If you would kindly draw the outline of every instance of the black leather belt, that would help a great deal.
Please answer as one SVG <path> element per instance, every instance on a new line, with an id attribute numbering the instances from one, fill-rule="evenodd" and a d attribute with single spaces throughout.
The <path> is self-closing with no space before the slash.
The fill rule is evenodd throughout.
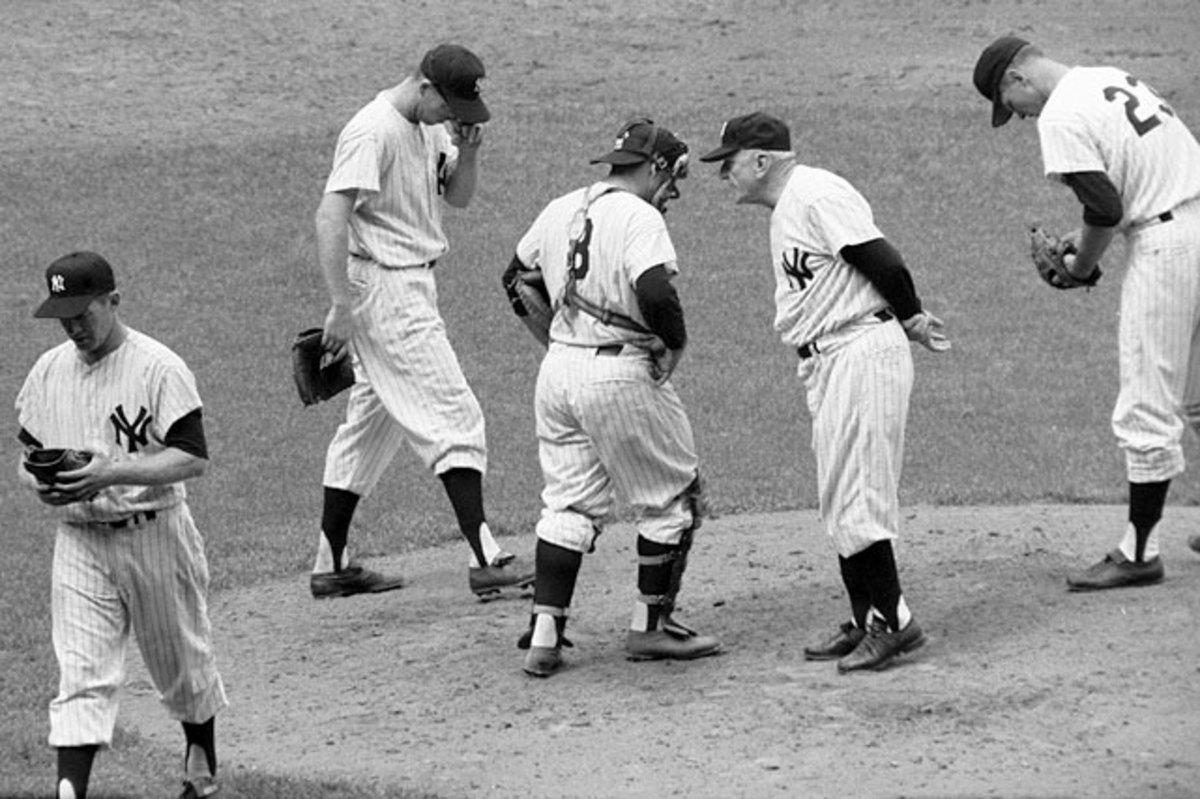
<path id="1" fill-rule="evenodd" d="M 801 346 L 796 350 L 801 361 L 812 357 L 812 356 L 821 353 L 815 341 Z M 880 322 L 885 322 L 894 318 L 893 314 L 887 309 L 883 309 L 873 314 Z"/>
<path id="2" fill-rule="evenodd" d="M 149 510 L 144 512 L 135 513 L 131 516 L 120 520 L 108 522 L 103 522 L 113 529 L 123 529 L 131 525 L 136 527 L 144 522 L 153 521 L 157 516 L 157 512 L 153 510 Z"/>
<path id="3" fill-rule="evenodd" d="M 596 354 L 604 356 L 616 356 L 620 355 L 624 348 L 625 344 L 610 344 L 612 345 L 607 345 L 596 347 Z"/>
<path id="4" fill-rule="evenodd" d="M 385 268 L 429 269 L 436 267 L 437 259 L 433 259 L 422 263 L 411 265 L 406 265 L 402 267 L 389 267 L 385 266 Z M 354 258 L 362 260 L 374 261 L 374 259 L 370 256 L 350 251 L 349 255 Z"/>

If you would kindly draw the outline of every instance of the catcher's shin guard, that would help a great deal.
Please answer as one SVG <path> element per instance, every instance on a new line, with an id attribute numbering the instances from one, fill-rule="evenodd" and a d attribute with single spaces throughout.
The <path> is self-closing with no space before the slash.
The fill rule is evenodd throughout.
<path id="1" fill-rule="evenodd" d="M 695 533 L 701 526 L 703 517 L 708 513 L 702 478 L 698 472 L 695 478 L 684 490 L 681 497 L 691 513 L 692 524 L 682 532 L 679 544 L 674 547 L 660 547 L 664 551 L 657 554 L 657 562 L 669 564 L 667 583 L 658 601 L 662 629 L 684 635 L 695 635 L 694 631 L 672 619 L 677 597 L 682 587 L 682 578 L 687 566 L 687 561 Z M 654 566 L 656 556 L 647 554 L 645 562 L 639 559 L 639 565 Z M 641 577 L 639 572 L 639 587 L 644 595 L 651 596 L 660 592 L 654 590 L 648 591 L 640 585 Z"/>

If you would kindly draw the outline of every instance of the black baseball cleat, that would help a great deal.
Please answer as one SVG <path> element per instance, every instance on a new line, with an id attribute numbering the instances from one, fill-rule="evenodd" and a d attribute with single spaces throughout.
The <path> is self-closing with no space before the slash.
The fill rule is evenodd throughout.
<path id="1" fill-rule="evenodd" d="M 504 588 L 526 589 L 534 584 L 536 575 L 535 569 L 511 553 L 500 552 L 489 566 L 471 567 L 469 571 L 469 586 L 471 591 L 483 601 L 497 597 Z"/>
<path id="2" fill-rule="evenodd" d="M 839 660 L 837 666 L 839 673 L 862 670 L 880 670 L 886 668 L 900 655 L 918 649 L 927 642 L 927 638 L 915 620 L 910 620 L 909 624 L 901 630 L 891 633 L 884 624 L 878 621 L 871 622 L 866 633 L 855 648 L 848 654 Z"/>
<path id="3" fill-rule="evenodd" d="M 319 573 L 315 573 L 310 576 L 310 586 L 313 597 L 317 599 L 344 597 L 365 593 L 379 593 L 402 588 L 405 581 L 400 577 L 387 577 L 377 572 L 358 566 L 350 566 L 339 571 Z"/>
<path id="4" fill-rule="evenodd" d="M 843 657 L 853 651 L 866 635 L 866 632 L 850 621 L 843 623 L 834 634 L 821 642 L 804 648 L 804 655 L 807 660 L 814 661 L 824 661 L 837 659 Z"/>
<path id="5" fill-rule="evenodd" d="M 1103 560 L 1079 572 L 1068 576 L 1067 581 L 1070 591 L 1089 591 L 1148 584 L 1160 582 L 1164 576 L 1164 570 L 1161 558 L 1157 556 L 1144 562 L 1129 561 L 1118 548 L 1106 555 Z"/>
<path id="6" fill-rule="evenodd" d="M 642 661 L 666 659 L 681 660 L 689 660 L 719 654 L 722 648 L 720 640 L 713 636 L 699 634 L 681 625 L 676 625 L 671 627 L 650 631 L 627 630 L 626 645 L 627 659 L 631 661 Z"/>

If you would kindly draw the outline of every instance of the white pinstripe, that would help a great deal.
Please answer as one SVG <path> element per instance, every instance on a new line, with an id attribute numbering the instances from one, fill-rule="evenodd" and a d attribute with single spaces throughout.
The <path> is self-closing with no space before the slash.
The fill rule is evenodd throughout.
<path id="1" fill-rule="evenodd" d="M 1119 329 L 1119 361 L 1120 389 L 1112 416 L 1112 428 L 1125 454 L 1128 481 L 1142 483 L 1171 479 L 1185 469 L 1181 440 L 1185 423 L 1200 425 L 1200 201 L 1177 209 L 1173 222 L 1147 227 L 1128 236 L 1126 275 L 1122 287 Z"/>
<path id="2" fill-rule="evenodd" d="M 208 570 L 201 539 L 186 504 L 183 483 L 154 486 L 111 485 L 91 500 L 61 507 L 52 574 L 52 635 L 60 669 L 60 691 L 50 706 L 50 745 L 58 746 L 110 743 L 130 632 L 135 633 L 147 668 L 174 719 L 202 723 L 228 704 L 213 656 L 206 600 Z M 95 364 L 86 364 L 71 341 L 41 355 L 25 382 L 16 401 L 20 425 L 44 445 L 82 448 L 103 453 L 115 461 L 138 459 L 163 449 L 166 433 L 178 419 L 202 406 L 192 373 L 170 348 L 129 328 L 122 344 Z M 157 519 L 115 529 L 105 522 L 125 519 L 153 510 Z"/>
<path id="3" fill-rule="evenodd" d="M 350 258 L 349 274 L 355 295 L 352 344 L 358 381 L 352 388 L 345 418 L 328 447 L 323 485 L 365 495 L 372 490 L 405 440 L 426 466 L 439 474 L 453 468 L 469 468 L 485 473 L 487 464 L 484 416 L 462 372 L 437 309 L 437 291 L 431 268 L 390 269 L 363 258 Z"/>
<path id="4" fill-rule="evenodd" d="M 586 551 L 592 543 L 593 525 L 603 526 L 612 514 L 614 491 L 634 507 L 639 534 L 652 541 L 671 545 L 679 543 L 681 532 L 692 524 L 691 511 L 679 496 L 697 475 L 698 463 L 691 427 L 680 398 L 670 383 L 657 387 L 650 378 L 648 356 L 640 349 L 629 347 L 619 356 L 599 355 L 595 348 L 572 346 L 553 342 L 541 365 L 535 395 L 539 452 L 545 483 L 543 494 L 544 509 L 536 529 L 540 538 L 570 549 Z"/>
<path id="5" fill-rule="evenodd" d="M 894 321 L 862 325 L 851 338 L 799 362 L 798 373 L 804 384 L 812 423 L 812 446 L 816 460 L 820 514 L 840 556 L 850 557 L 877 541 L 894 539 L 899 529 L 899 489 L 907 415 L 914 376 L 910 345 L 900 325 Z"/>
<path id="6" fill-rule="evenodd" d="M 171 718 L 196 724 L 208 720 L 228 704 L 212 648 L 206 598 L 209 576 L 201 538 L 184 503 L 158 512 L 157 519 L 115 530 L 105 523 L 60 523 L 57 534 L 52 579 L 53 642 L 61 670 L 58 696 L 50 703 L 50 746 L 110 744 L 118 706 L 118 691 L 123 680 L 130 633 L 134 633 L 147 669 Z"/>

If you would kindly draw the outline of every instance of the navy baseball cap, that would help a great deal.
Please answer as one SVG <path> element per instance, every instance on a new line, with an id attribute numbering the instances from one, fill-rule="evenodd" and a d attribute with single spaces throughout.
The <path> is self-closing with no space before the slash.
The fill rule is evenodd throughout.
<path id="1" fill-rule="evenodd" d="M 477 56 L 462 46 L 451 44 L 441 44 L 426 53 L 420 65 L 420 72 L 430 81 L 443 97 L 456 118 L 464 124 L 476 124 L 486 122 L 491 118 L 490 112 L 480 96 L 479 82 L 485 75 L 484 65 Z"/>
<path id="2" fill-rule="evenodd" d="M 1012 117 L 1012 111 L 1002 105 L 1000 87 L 1005 73 L 1019 51 L 1031 43 L 1021 38 L 1009 35 L 1001 37 L 988 46 L 981 54 L 975 66 L 973 78 L 974 85 L 982 95 L 993 103 L 992 127 L 1000 127 Z"/>
<path id="3" fill-rule="evenodd" d="M 94 299 L 116 289 L 112 267 L 103 257 L 93 252 L 81 251 L 64 256 L 52 262 L 45 272 L 47 286 L 50 296 L 36 309 L 34 316 L 38 318 L 73 318 L 83 313 Z"/>
<path id="4" fill-rule="evenodd" d="M 733 118 L 724 123 L 721 130 L 721 142 L 718 147 L 700 157 L 701 162 L 720 161 L 741 149 L 756 149 L 778 151 L 791 151 L 790 133 L 785 123 L 777 118 L 763 112 L 755 112 L 750 114 Z"/>
<path id="5" fill-rule="evenodd" d="M 618 131 L 612 151 L 590 160 L 592 164 L 604 163 L 621 166 L 637 164 L 649 160 L 655 161 L 661 167 L 679 175 L 686 165 L 688 146 L 669 130 L 644 117 L 636 117 L 625 122 Z"/>

